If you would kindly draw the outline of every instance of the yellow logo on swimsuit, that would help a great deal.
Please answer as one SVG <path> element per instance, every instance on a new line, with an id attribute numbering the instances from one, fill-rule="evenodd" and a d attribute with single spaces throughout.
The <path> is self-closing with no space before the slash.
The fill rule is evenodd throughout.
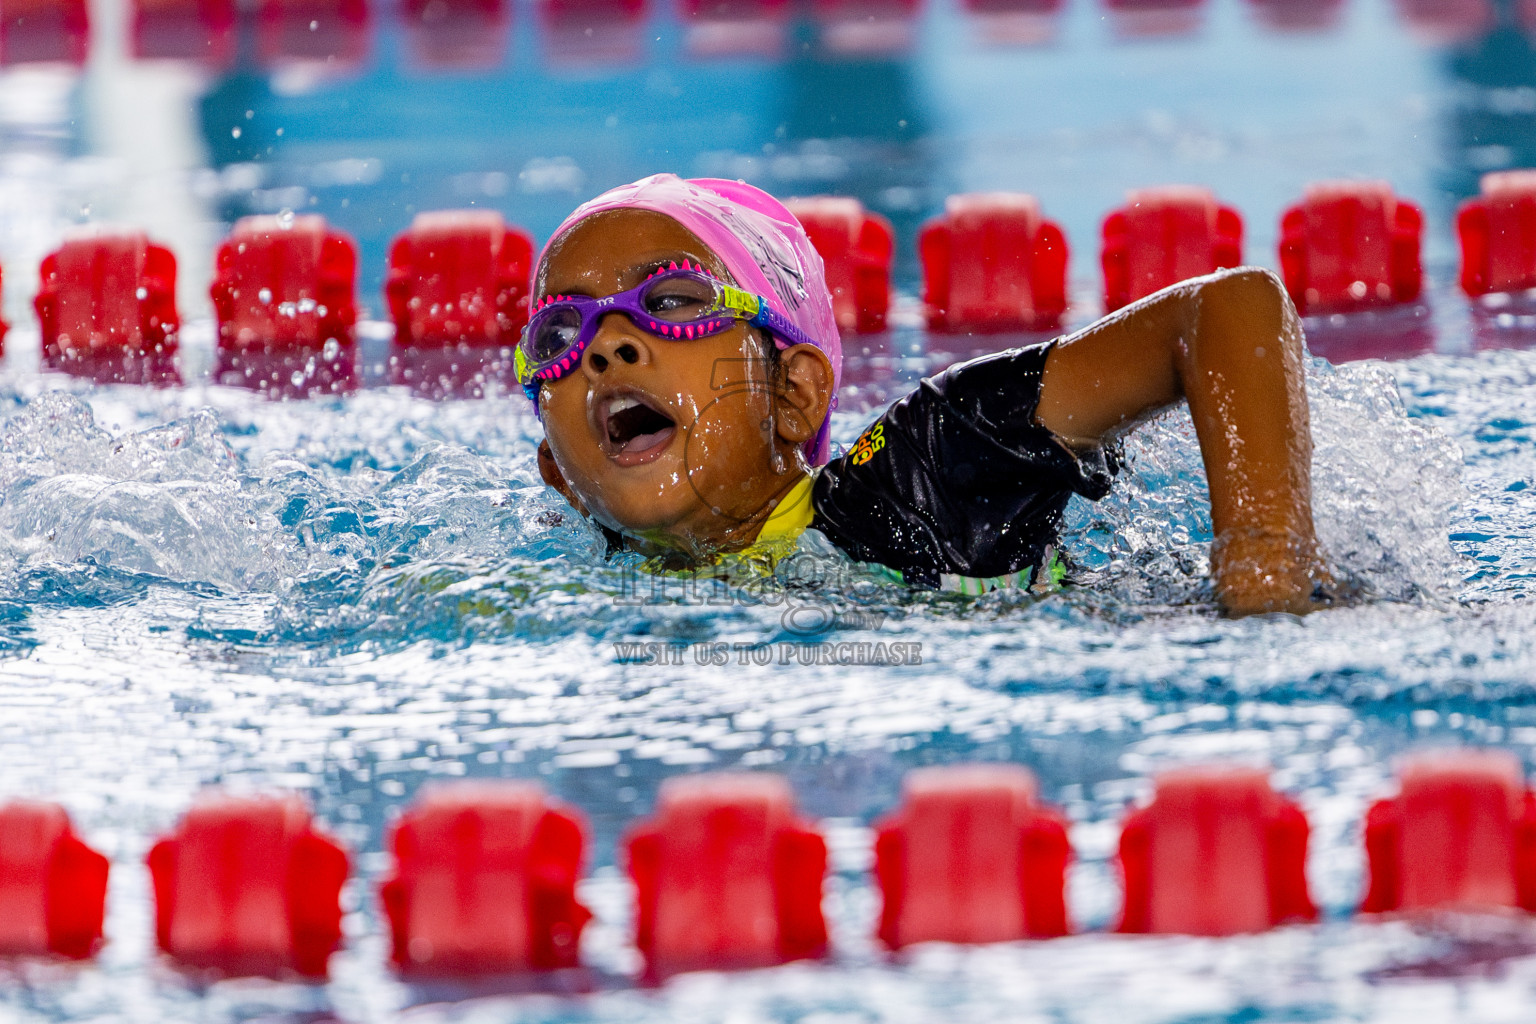
<path id="1" fill-rule="evenodd" d="M 871 460 L 877 452 L 885 448 L 885 440 L 883 436 L 883 424 L 876 424 L 860 436 L 849 455 L 850 462 L 854 465 L 861 465 Z"/>

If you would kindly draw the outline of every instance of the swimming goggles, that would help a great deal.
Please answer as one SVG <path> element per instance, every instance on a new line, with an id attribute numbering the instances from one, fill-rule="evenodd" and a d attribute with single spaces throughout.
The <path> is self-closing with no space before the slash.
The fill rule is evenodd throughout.
<path id="1" fill-rule="evenodd" d="M 562 378 L 576 369 L 602 318 L 612 313 L 621 313 L 638 327 L 660 337 L 677 340 L 691 340 L 721 333 L 740 320 L 763 329 L 790 344 L 816 344 L 762 297 L 725 284 L 702 267 L 685 259 L 656 270 L 637 287 L 600 298 L 563 295 L 545 296 L 535 306 L 515 352 L 514 367 L 517 379 L 536 408 L 542 383 Z"/>

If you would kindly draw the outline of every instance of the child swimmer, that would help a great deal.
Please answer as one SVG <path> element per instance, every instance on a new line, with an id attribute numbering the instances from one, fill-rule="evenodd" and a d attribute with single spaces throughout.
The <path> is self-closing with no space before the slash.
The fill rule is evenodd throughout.
<path id="1" fill-rule="evenodd" d="M 802 532 L 815 529 L 853 559 L 885 567 L 918 587 L 1030 584 L 1050 565 L 1066 502 L 1074 492 L 1096 500 L 1108 493 L 1116 466 L 1104 445 L 1183 399 L 1191 410 L 1209 484 L 1214 534 L 1211 557 L 1216 596 L 1227 613 L 1306 612 L 1318 606 L 1331 579 L 1315 538 L 1310 497 L 1311 450 L 1300 321 L 1274 275 L 1253 267 L 1224 271 L 1163 290 L 1069 336 L 952 365 L 891 406 L 845 455 L 830 461 L 830 419 L 841 374 L 841 346 L 821 261 L 795 218 L 774 198 L 745 183 L 662 174 L 611 190 L 580 207 L 557 229 L 536 266 L 534 311 L 517 353 L 518 373 L 546 428 L 537 456 L 542 477 L 617 543 L 676 564 L 705 564 L 725 554 L 791 550 Z"/>

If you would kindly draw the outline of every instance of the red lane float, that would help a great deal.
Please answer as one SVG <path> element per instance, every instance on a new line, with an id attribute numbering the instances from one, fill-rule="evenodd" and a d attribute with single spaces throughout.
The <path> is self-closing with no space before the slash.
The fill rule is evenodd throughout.
<path id="1" fill-rule="evenodd" d="M 1037 802 L 1035 779 L 1025 768 L 1011 765 L 978 765 L 922 769 L 905 776 L 903 807 L 877 825 L 875 874 L 884 898 L 878 937 L 892 949 L 923 941 L 981 943 L 1061 936 L 1068 932 L 1064 893 L 1065 871 L 1071 853 L 1062 816 Z"/>
<path id="2" fill-rule="evenodd" d="M 241 218 L 217 252 L 214 279 L 210 289 L 218 322 L 217 381 L 286 395 L 351 389 L 356 379 L 354 326 L 356 318 L 354 291 L 357 258 L 354 243 L 345 235 L 330 229 L 321 215 L 284 215 Z"/>
<path id="3" fill-rule="evenodd" d="M 643 30 L 648 10 L 648 0 L 536 0 L 540 32 L 540 47 L 552 61 L 566 66 L 628 64 L 638 63 L 642 58 Z"/>
<path id="4" fill-rule="evenodd" d="M 680 12 L 684 18 L 692 22 L 705 21 L 726 21 L 760 25 L 777 23 L 787 17 L 789 12 L 788 0 L 680 0 Z"/>
<path id="5" fill-rule="evenodd" d="M 545 16 L 555 22 L 568 23 L 578 23 L 616 20 L 626 22 L 639 20 L 646 14 L 647 0 L 543 0 L 543 8 Z"/>
<path id="6" fill-rule="evenodd" d="M 1104 0 L 1104 5 L 1112 11 L 1129 11 L 1170 10 L 1203 6 L 1204 0 Z"/>
<path id="7" fill-rule="evenodd" d="M 395 344 L 403 346 L 436 347 L 513 348 L 527 320 L 533 249 L 532 239 L 524 232 L 508 227 L 499 213 L 493 211 L 459 210 L 417 214 L 410 229 L 395 240 L 389 254 L 386 297 L 396 328 Z"/>
<path id="8" fill-rule="evenodd" d="M 986 45 L 1035 46 L 1050 42 L 1055 38 L 1064 0 L 961 0 L 972 23 L 973 34 L 977 41 Z"/>
<path id="9" fill-rule="evenodd" d="M 648 0 L 539 0 L 538 8 L 547 37 L 546 44 L 555 47 L 570 46 L 578 59 L 632 59 L 638 55 L 638 28 L 648 14 Z"/>
<path id="10" fill-rule="evenodd" d="M 159 948 L 186 966 L 225 974 L 279 976 L 290 973 L 313 978 L 326 976 L 329 957 L 341 940 L 339 894 L 348 873 L 348 856 L 338 844 L 315 831 L 308 808 L 298 796 L 242 798 L 208 795 L 192 806 L 173 833 L 153 846 L 148 857 L 156 902 L 156 937 Z"/>
<path id="11" fill-rule="evenodd" d="M 101 942 L 109 864 L 106 858 L 79 840 L 64 809 L 54 804 L 28 801 L 13 801 L 0 806 L 0 955 L 32 955 L 53 954 L 81 960 L 92 955 Z"/>
<path id="12" fill-rule="evenodd" d="M 1125 207 L 1111 212 L 1103 223 L 1102 263 L 1105 283 L 1105 311 L 1110 312 L 1177 282 L 1241 264 L 1243 223 L 1237 210 L 1220 204 L 1209 189 L 1190 186 L 1164 186 L 1130 191 Z"/>
<path id="13" fill-rule="evenodd" d="M 782 59 L 786 48 L 788 23 L 792 11 L 788 0 L 678 0 L 678 12 L 684 22 L 684 49 L 689 56 L 706 58 L 756 56 L 768 59 Z"/>
<path id="14" fill-rule="evenodd" d="M 820 904 L 828 854 L 822 835 L 796 817 L 791 791 L 784 778 L 759 774 L 713 774 L 678 777 L 662 783 L 654 818 L 635 827 L 627 841 L 628 866 L 637 894 L 636 945 L 646 957 L 652 979 L 687 970 L 757 967 L 824 955 L 828 935 Z"/>
<path id="15" fill-rule="evenodd" d="M 1462 254 L 1460 283 L 1467 295 L 1475 297 L 1494 292 L 1516 292 L 1536 287 L 1536 170 L 1517 170 L 1486 174 L 1481 180 L 1481 195 L 1465 201 L 1458 210 L 1457 228 Z"/>
<path id="16" fill-rule="evenodd" d="M 6 0 L 0 7 L 0 66 L 31 62 L 60 62 L 79 65 L 85 63 L 89 41 L 89 20 L 86 0 Z"/>
<path id="17" fill-rule="evenodd" d="M 1110 26 L 1117 36 L 1132 38 L 1170 37 L 1190 34 L 1198 30 L 1203 20 L 1204 0 L 1104 0 Z"/>
<path id="18" fill-rule="evenodd" d="M 1415 36 L 1428 43 L 1441 46 L 1459 45 L 1484 37 L 1499 24 L 1499 17 L 1494 4 L 1487 0 L 1395 0 L 1393 6 Z"/>
<path id="19" fill-rule="evenodd" d="M 151 243 L 144 233 L 126 229 L 94 228 L 70 238 L 41 262 L 39 288 L 34 303 L 41 330 L 43 363 L 48 367 L 95 379 L 141 383 L 163 383 L 177 380 L 174 358 L 178 345 L 179 319 L 175 304 L 176 259 L 168 248 Z"/>
<path id="20" fill-rule="evenodd" d="M 1129 814 L 1123 827 L 1119 855 L 1124 881 L 1124 910 L 1117 930 L 1123 933 L 1170 933 L 1218 936 L 1262 931 L 1288 921 L 1312 921 L 1317 913 L 1309 895 L 1304 868 L 1309 827 L 1300 808 L 1272 790 L 1265 770 L 1234 768 L 1205 768 L 1172 771 L 1157 778 L 1153 803 Z"/>
<path id="21" fill-rule="evenodd" d="M 258 59 L 269 66 L 295 62 L 323 63 L 343 70 L 359 64 L 366 58 L 369 44 L 370 14 L 367 0 L 259 0 L 257 7 L 256 47 Z"/>
<path id="22" fill-rule="evenodd" d="M 679 13 L 689 22 L 712 21 L 737 22 L 750 25 L 759 25 L 776 23 L 789 15 L 789 0 L 679 0 Z"/>
<path id="23" fill-rule="evenodd" d="M 1364 833 L 1371 882 L 1361 908 L 1364 913 L 1422 910 L 1440 907 L 1517 908 L 1536 912 L 1536 797 L 1526 785 L 1516 756 L 1502 751 L 1448 751 L 1419 757 L 1408 762 L 1399 773 L 1400 795 L 1375 803 L 1368 812 Z"/>
<path id="24" fill-rule="evenodd" d="M 942 332 L 976 332 L 1046 330 L 1056 327 L 1066 307 L 1067 245 L 1059 227 L 1043 218 L 1036 198 L 1020 193 L 982 193 L 948 197 L 945 214 L 924 226 L 918 239 L 924 271 L 924 294 L 930 330 Z"/>
<path id="25" fill-rule="evenodd" d="M 820 45 L 829 52 L 847 54 L 889 54 L 909 49 L 915 40 L 915 25 L 924 0 L 812 0 L 809 6 L 811 16 L 818 27 Z"/>
<path id="26" fill-rule="evenodd" d="M 921 12 L 924 0 L 813 0 L 811 8 L 813 14 L 819 21 L 864 20 L 877 20 L 883 18 L 911 19 Z"/>
<path id="27" fill-rule="evenodd" d="M 1299 312 L 1306 314 L 1345 312 L 1362 308 L 1410 302 L 1418 297 L 1421 287 L 1420 244 L 1423 220 L 1419 207 L 1396 197 L 1386 182 L 1343 181 L 1310 185 L 1302 202 L 1286 210 L 1281 223 L 1280 261 L 1285 284 Z"/>
<path id="28" fill-rule="evenodd" d="M 172 59 L 198 61 L 212 66 L 222 66 L 231 62 L 235 54 L 235 8 L 232 0 L 134 0 L 131 4 L 131 39 L 133 56 L 139 59 Z"/>
<path id="29" fill-rule="evenodd" d="M 469 210 L 421 213 L 391 247 L 385 293 L 396 332 L 389 365 L 391 383 L 409 387 L 417 394 L 433 398 L 482 396 L 487 382 L 494 379 L 510 390 L 516 384 L 512 351 L 527 320 L 534 243 L 525 232 L 508 227 L 498 212 Z"/>
<path id="30" fill-rule="evenodd" d="M 428 67 L 489 69 L 498 65 L 505 53 L 511 19 L 511 4 L 506 0 L 405 0 L 398 9 L 415 57 Z"/>
<path id="31" fill-rule="evenodd" d="M 537 784 L 476 782 L 430 788 L 400 819 L 390 839 L 396 862 L 394 875 L 383 883 L 379 894 L 391 927 L 393 961 L 404 975 L 491 974 L 576 967 L 581 930 L 592 915 L 576 900 L 575 887 L 581 873 L 585 837 L 581 819 L 569 809 L 552 803 Z"/>
<path id="32" fill-rule="evenodd" d="M 805 229 L 810 242 L 824 261 L 827 285 L 832 294 L 834 312 L 840 331 L 872 333 L 884 330 L 891 297 L 890 274 L 894 243 L 893 227 L 885 217 L 867 211 L 856 198 L 823 196 L 793 199 L 786 204 Z"/>
<path id="33" fill-rule="evenodd" d="M 1111 26 L 1117 35 L 1128 37 L 1169 37 L 1189 34 L 1197 30 L 1202 22 L 1202 10 L 1206 0 L 1104 0 Z"/>
<path id="34" fill-rule="evenodd" d="M 1314 32 L 1329 29 L 1337 24 L 1344 7 L 1343 0 L 1248 0 L 1249 6 L 1261 24 L 1272 30 L 1280 32 Z"/>
<path id="35" fill-rule="evenodd" d="M 963 0 L 963 6 L 972 14 L 985 16 L 990 15 L 1035 15 L 1049 18 L 1059 14 L 1065 5 L 1064 0 Z M 1048 35 L 1024 38 L 1048 38 Z M 1013 41 L 1011 36 L 1005 41 Z"/>

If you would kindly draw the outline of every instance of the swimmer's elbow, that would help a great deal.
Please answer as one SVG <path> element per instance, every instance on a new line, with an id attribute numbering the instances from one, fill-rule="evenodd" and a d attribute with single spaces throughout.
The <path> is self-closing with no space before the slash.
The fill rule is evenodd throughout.
<path id="1" fill-rule="evenodd" d="M 1202 302 L 1214 299 L 1240 304 L 1251 308 L 1277 305 L 1293 316 L 1294 308 L 1281 280 L 1272 270 L 1256 266 L 1243 266 L 1218 271 L 1198 280 L 1198 293 Z"/>
<path id="2" fill-rule="evenodd" d="M 1273 270 L 1258 266 L 1242 266 L 1225 272 L 1231 279 L 1240 283 L 1244 287 L 1258 289 L 1267 295 L 1279 299 L 1288 299 L 1288 294 L 1280 277 Z"/>

